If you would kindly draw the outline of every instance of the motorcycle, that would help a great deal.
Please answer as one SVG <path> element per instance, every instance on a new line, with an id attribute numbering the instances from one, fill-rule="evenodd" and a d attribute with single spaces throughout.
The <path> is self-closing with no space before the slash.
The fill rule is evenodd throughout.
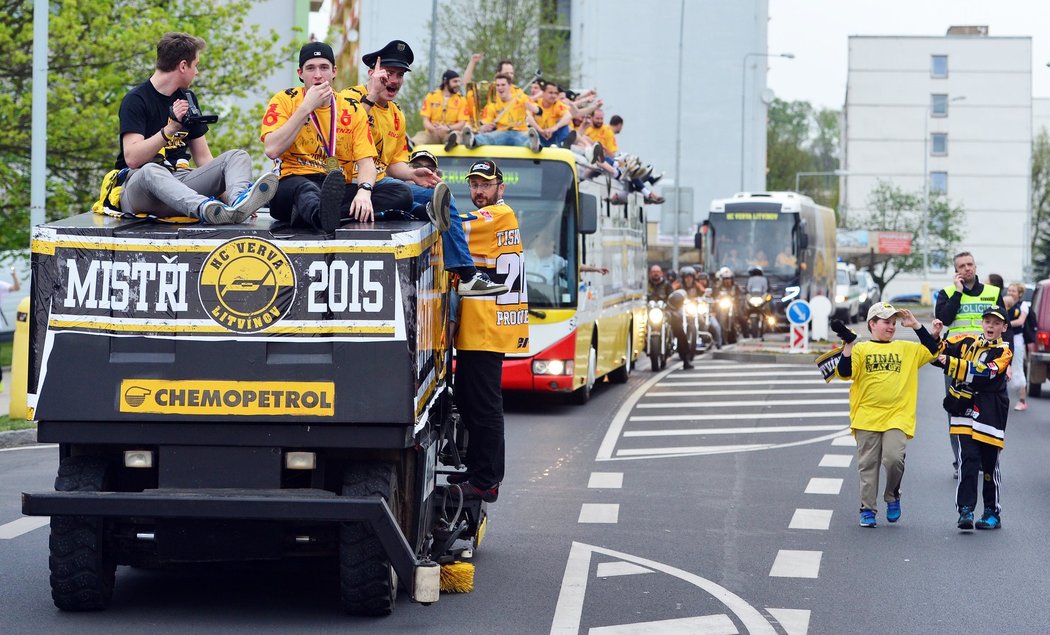
<path id="1" fill-rule="evenodd" d="M 650 360 L 653 372 L 666 368 L 667 360 L 677 352 L 677 342 L 671 330 L 670 322 L 671 316 L 667 306 L 663 301 L 653 300 L 648 302 L 647 311 L 646 334 L 646 353 Z"/>
<path id="2" fill-rule="evenodd" d="M 747 312 L 748 334 L 751 338 L 761 339 L 767 330 L 773 330 L 776 325 L 776 318 L 769 312 L 769 304 L 773 298 L 771 294 L 759 291 L 752 290 L 747 293 Z"/>
<path id="3" fill-rule="evenodd" d="M 715 306 L 717 313 L 717 318 L 722 328 L 723 339 L 725 343 L 731 344 L 736 342 L 739 337 L 739 330 L 737 322 L 737 311 L 735 295 L 731 292 L 727 290 L 720 290 L 716 299 Z"/>
<path id="4" fill-rule="evenodd" d="M 712 346 L 714 341 L 709 324 L 710 316 L 710 304 L 704 297 L 688 298 L 685 303 L 685 328 L 688 341 L 695 352 L 703 352 Z"/>

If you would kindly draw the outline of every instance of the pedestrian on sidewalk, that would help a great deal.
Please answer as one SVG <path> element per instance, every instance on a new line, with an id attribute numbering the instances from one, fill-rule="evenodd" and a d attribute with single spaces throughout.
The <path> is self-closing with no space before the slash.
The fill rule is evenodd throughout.
<path id="1" fill-rule="evenodd" d="M 982 313 L 982 332 L 978 335 L 954 335 L 942 342 L 937 364 L 942 367 L 950 383 L 943 405 L 949 416 L 949 433 L 959 437 L 961 452 L 960 480 L 957 488 L 958 528 L 967 531 L 975 528 L 974 515 L 977 500 L 978 472 L 984 472 L 983 493 L 984 513 L 976 523 L 976 529 L 998 529 L 1002 525 L 999 491 L 1001 480 L 998 459 L 1000 450 L 1004 447 L 1005 431 L 1010 403 L 1007 391 L 1007 374 L 1012 358 L 1009 346 L 1001 337 L 1008 325 L 1005 309 L 1001 306 L 991 306 Z"/>
<path id="2" fill-rule="evenodd" d="M 872 339 L 856 343 L 857 335 L 840 320 L 832 320 L 830 327 L 845 342 L 838 360 L 836 377 L 853 383 L 850 388 L 850 410 L 851 430 L 857 442 L 857 462 L 860 484 L 860 526 L 871 528 L 876 526 L 880 463 L 886 472 L 884 499 L 887 504 L 887 520 L 893 524 L 901 518 L 900 485 L 904 473 L 906 444 L 915 434 L 919 367 L 935 359 L 939 344 L 937 340 L 942 324 L 935 319 L 932 334 L 906 309 L 897 309 L 886 302 L 872 305 L 867 314 L 867 324 Z M 899 315 L 902 325 L 916 330 L 920 342 L 893 340 Z"/>

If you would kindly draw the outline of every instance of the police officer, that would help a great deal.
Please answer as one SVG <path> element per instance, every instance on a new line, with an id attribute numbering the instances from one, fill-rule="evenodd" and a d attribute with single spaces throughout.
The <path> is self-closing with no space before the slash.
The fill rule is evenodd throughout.
<path id="1" fill-rule="evenodd" d="M 986 310 L 993 306 L 1003 307 L 1004 303 L 1002 290 L 997 286 L 981 283 L 978 279 L 974 257 L 971 253 L 965 251 L 953 256 L 953 262 L 955 273 L 953 284 L 948 285 L 938 295 L 935 307 L 935 317 L 943 322 L 946 328 L 946 337 L 958 335 L 980 335 L 982 331 L 982 316 Z M 959 438 L 955 435 L 949 435 L 953 454 L 954 478 L 959 478 L 960 452 Z"/>

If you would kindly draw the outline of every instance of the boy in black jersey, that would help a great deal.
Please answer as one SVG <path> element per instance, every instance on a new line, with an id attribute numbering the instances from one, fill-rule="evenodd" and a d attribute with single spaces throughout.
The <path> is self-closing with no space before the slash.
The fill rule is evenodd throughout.
<path id="1" fill-rule="evenodd" d="M 210 224 L 240 223 L 246 220 L 272 198 L 277 188 L 277 177 L 269 171 L 253 183 L 251 159 L 245 150 L 232 150 L 213 158 L 205 136 L 209 126 L 193 117 L 200 114 L 195 95 L 188 89 L 198 72 L 200 52 L 206 44 L 202 39 L 185 33 L 170 32 L 164 35 L 158 43 L 155 71 L 147 81 L 129 91 L 122 101 L 119 112 L 120 130 L 120 150 L 116 162 L 116 169 L 131 168 L 121 190 L 120 205 L 122 211 L 129 214 L 150 213 L 159 216 L 189 216 Z M 190 169 L 191 157 L 197 169 Z"/>

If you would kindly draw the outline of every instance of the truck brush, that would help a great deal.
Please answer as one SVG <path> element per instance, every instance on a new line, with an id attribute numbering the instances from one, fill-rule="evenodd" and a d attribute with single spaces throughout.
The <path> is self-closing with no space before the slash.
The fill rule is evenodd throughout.
<path id="1" fill-rule="evenodd" d="M 475 569 L 474 564 L 459 561 L 441 565 L 440 578 L 440 591 L 445 592 L 464 593 L 473 591 L 474 585 L 474 575 Z"/>

